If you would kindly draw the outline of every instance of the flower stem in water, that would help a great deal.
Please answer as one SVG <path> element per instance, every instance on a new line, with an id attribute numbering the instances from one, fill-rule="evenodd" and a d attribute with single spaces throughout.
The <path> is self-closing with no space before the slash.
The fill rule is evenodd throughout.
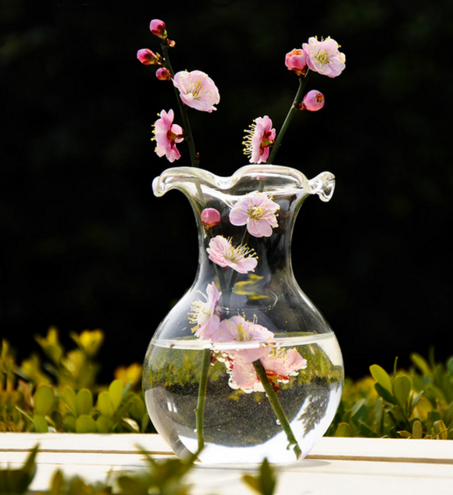
<path id="1" fill-rule="evenodd" d="M 294 446 L 294 450 L 297 460 L 301 458 L 302 452 L 298 443 L 292 431 L 291 427 L 284 411 L 276 394 L 266 374 L 266 372 L 259 359 L 253 362 L 253 365 L 258 375 L 274 411 L 281 425 L 287 436 L 289 447 Z"/>
<path id="2" fill-rule="evenodd" d="M 198 394 L 198 399 L 196 413 L 196 426 L 198 445 L 198 453 L 202 450 L 204 446 L 204 425 L 203 427 L 204 419 L 204 412 L 206 395 L 207 385 L 207 381 L 209 369 L 211 362 L 211 349 L 208 348 L 203 350 L 202 362 L 200 380 Z"/>

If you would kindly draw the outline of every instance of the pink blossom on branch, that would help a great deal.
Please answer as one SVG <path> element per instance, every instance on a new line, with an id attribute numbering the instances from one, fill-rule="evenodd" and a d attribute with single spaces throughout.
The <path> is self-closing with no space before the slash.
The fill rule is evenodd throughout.
<path id="1" fill-rule="evenodd" d="M 325 100 L 323 94 L 316 90 L 310 90 L 304 97 L 302 103 L 300 107 L 301 110 L 306 109 L 313 112 L 322 109 L 325 103 Z"/>
<path id="2" fill-rule="evenodd" d="M 209 246 L 206 250 L 209 255 L 209 259 L 221 267 L 226 267 L 231 268 L 240 273 L 247 273 L 255 270 L 257 263 L 254 253 L 245 245 L 233 246 L 230 239 L 226 239 L 224 236 L 219 235 L 214 237 L 210 241 Z"/>
<path id="3" fill-rule="evenodd" d="M 276 132 L 274 128 L 272 128 L 272 120 L 266 115 L 263 117 L 259 117 L 255 120 L 248 130 L 245 131 L 247 134 L 242 144 L 245 145 L 244 152 L 250 158 L 249 162 L 258 164 L 261 163 L 266 163 L 269 156 L 269 151 L 274 142 L 276 136 Z"/>
<path id="4" fill-rule="evenodd" d="M 219 103 L 220 99 L 219 92 L 214 82 L 208 75 L 201 71 L 196 70 L 191 72 L 185 71 L 181 71 L 175 74 L 173 81 L 174 86 L 179 90 L 180 97 L 184 104 L 199 111 L 204 111 L 210 113 L 214 110 L 218 110 L 213 106 Z"/>
<path id="5" fill-rule="evenodd" d="M 307 59 L 306 53 L 301 49 L 293 49 L 292 51 L 286 54 L 285 60 L 285 64 L 288 69 L 295 72 L 299 75 L 303 75 L 307 66 L 306 57 Z"/>
<path id="6" fill-rule="evenodd" d="M 160 118 L 155 122 L 153 132 L 155 137 L 151 139 L 156 141 L 155 153 L 160 157 L 166 156 L 171 163 L 180 158 L 181 155 L 176 147 L 176 144 L 182 142 L 184 139 L 183 134 L 183 130 L 179 125 L 173 124 L 174 114 L 173 110 L 169 110 L 168 114 L 163 109 L 160 114 Z"/>
<path id="7" fill-rule="evenodd" d="M 279 210 L 280 206 L 269 198 L 267 194 L 262 192 L 258 192 L 254 194 L 247 195 L 237 201 L 231 210 L 229 215 L 230 221 L 233 225 L 238 226 L 247 225 L 247 229 L 250 234 L 256 237 L 270 237 L 273 232 L 273 228 L 278 227 L 278 223 L 276 217 L 276 212 Z"/>
<path id="8" fill-rule="evenodd" d="M 318 41 L 316 37 L 311 37 L 308 44 L 304 43 L 303 45 L 303 49 L 307 56 L 307 64 L 311 70 L 332 78 L 337 77 L 345 68 L 345 55 L 339 51 L 339 46 L 337 42 L 329 37 L 322 41 Z"/>

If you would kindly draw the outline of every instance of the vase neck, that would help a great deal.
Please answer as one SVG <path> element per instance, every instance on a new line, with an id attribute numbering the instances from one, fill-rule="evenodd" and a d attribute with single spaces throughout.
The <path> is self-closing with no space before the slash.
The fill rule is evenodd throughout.
<path id="1" fill-rule="evenodd" d="M 271 302 L 281 292 L 297 286 L 293 276 L 291 257 L 291 239 L 296 218 L 302 204 L 309 195 L 317 195 L 324 201 L 329 201 L 334 189 L 334 176 L 326 171 L 310 181 L 296 169 L 272 166 L 249 166 L 241 168 L 230 178 L 219 177 L 203 170 L 186 167 L 167 170 L 152 183 L 156 196 L 164 195 L 168 190 L 177 189 L 185 193 L 193 208 L 198 228 L 199 250 L 199 267 L 194 287 L 204 293 L 208 281 L 215 281 L 217 287 L 224 295 L 226 305 L 243 296 L 251 300 L 266 299 Z"/>

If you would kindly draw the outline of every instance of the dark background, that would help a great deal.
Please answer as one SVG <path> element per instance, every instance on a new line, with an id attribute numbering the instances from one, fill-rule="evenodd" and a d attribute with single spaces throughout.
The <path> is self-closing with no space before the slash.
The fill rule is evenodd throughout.
<path id="1" fill-rule="evenodd" d="M 313 74 L 307 87 L 324 92 L 327 106 L 318 113 L 301 112 L 286 137 L 276 163 L 300 168 L 310 179 L 325 169 L 336 174 L 337 186 L 332 202 L 324 204 L 313 197 L 304 204 L 297 222 L 293 245 L 293 263 L 298 283 L 328 319 L 339 339 L 349 377 L 360 377 L 376 362 L 390 369 L 396 355 L 403 367 L 414 350 L 426 356 L 431 345 L 442 360 L 453 354 L 450 240 L 453 174 L 451 148 L 452 73 L 450 52 L 453 14 L 452 2 L 335 0 L 320 2 L 229 0 L 186 2 L 184 7 L 170 2 L 154 2 L 61 1 L 37 2 L 33 9 L 23 0 L 1 2 L 0 84 L 3 130 L 0 135 L 0 336 L 8 340 L 22 359 L 38 347 L 32 335 L 46 333 L 50 324 L 58 327 L 67 346 L 69 331 L 102 328 L 107 336 L 101 355 L 106 380 L 115 366 L 142 360 L 153 331 L 175 301 L 192 283 L 198 263 L 194 217 L 183 194 L 173 192 L 161 199 L 152 196 L 151 180 L 171 164 L 155 156 L 150 127 L 161 110 L 177 109 L 171 84 L 156 80 L 153 68 L 139 64 L 135 52 L 144 46 L 159 52 L 158 40 L 148 30 L 150 19 L 162 18 L 177 46 L 171 53 L 174 70 L 203 70 L 215 80 L 222 98 L 216 113 L 190 113 L 202 167 L 221 175 L 229 175 L 247 162 L 242 153 L 243 130 L 257 117 L 268 114 L 279 128 L 296 92 L 297 80 L 284 66 L 284 55 L 313 36 L 330 36 L 341 44 L 348 68 L 334 80 Z M 183 156 L 177 165 L 189 165 L 187 148 L 179 145 Z"/>

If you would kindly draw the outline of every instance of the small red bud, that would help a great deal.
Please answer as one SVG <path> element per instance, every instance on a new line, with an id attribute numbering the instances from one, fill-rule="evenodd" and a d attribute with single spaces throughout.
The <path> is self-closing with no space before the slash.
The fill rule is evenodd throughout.
<path id="1" fill-rule="evenodd" d="M 171 72 L 167 69 L 164 67 L 159 67 L 161 68 L 157 69 L 156 74 L 157 79 L 164 81 L 165 80 L 171 80 L 172 78 Z"/>
<path id="2" fill-rule="evenodd" d="M 167 35 L 166 26 L 164 22 L 158 19 L 153 19 L 150 23 L 150 30 L 152 34 L 160 38 L 165 39 L 167 38 Z"/>
<path id="3" fill-rule="evenodd" d="M 203 224 L 204 225 L 209 228 L 211 228 L 214 226 L 218 225 L 220 223 L 221 217 L 219 211 L 213 208 L 205 208 L 201 213 L 201 220 Z"/>
<path id="4" fill-rule="evenodd" d="M 146 65 L 159 65 L 161 62 L 161 57 L 158 53 L 157 55 L 153 52 L 150 50 L 146 48 L 147 49 L 142 49 L 138 50 L 137 55 L 138 60 L 143 64 Z"/>

